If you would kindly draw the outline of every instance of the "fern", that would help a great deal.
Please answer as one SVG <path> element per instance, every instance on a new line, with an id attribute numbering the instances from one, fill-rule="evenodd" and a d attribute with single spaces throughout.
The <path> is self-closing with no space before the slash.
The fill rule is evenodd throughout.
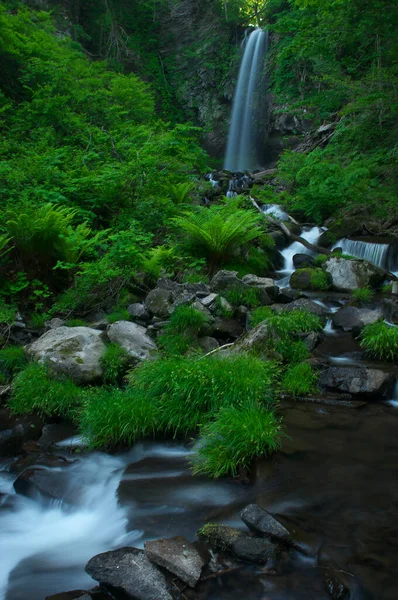
<path id="1" fill-rule="evenodd" d="M 176 204 L 180 205 L 184 203 L 187 199 L 190 193 L 194 188 L 195 184 L 191 182 L 186 183 L 179 183 L 171 186 L 170 190 L 172 198 Z"/>

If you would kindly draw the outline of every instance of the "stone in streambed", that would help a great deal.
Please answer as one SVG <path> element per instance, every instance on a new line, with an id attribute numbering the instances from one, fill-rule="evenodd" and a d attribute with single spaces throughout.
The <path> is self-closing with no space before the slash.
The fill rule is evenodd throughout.
<path id="1" fill-rule="evenodd" d="M 294 310 L 303 310 L 316 315 L 320 317 L 325 317 L 328 312 L 326 308 L 307 298 L 300 298 L 289 303 L 280 307 L 280 312 L 290 312 Z"/>
<path id="2" fill-rule="evenodd" d="M 242 520 L 252 532 L 285 542 L 290 540 L 290 532 L 269 513 L 258 505 L 256 504 L 250 504 L 241 511 L 240 516 Z"/>
<path id="3" fill-rule="evenodd" d="M 85 570 L 91 577 L 114 592 L 125 594 L 126 598 L 137 600 L 173 600 L 167 589 L 166 580 L 158 568 L 149 561 L 144 551 L 131 547 L 126 547 L 94 556 L 86 565 Z"/>
<path id="4" fill-rule="evenodd" d="M 313 266 L 315 262 L 314 258 L 310 255 L 308 254 L 298 253 L 293 256 L 293 264 L 295 269 L 299 269 L 307 267 L 311 267 Z"/>
<path id="5" fill-rule="evenodd" d="M 331 276 L 334 288 L 340 291 L 352 291 L 358 288 L 369 286 L 373 287 L 381 284 L 385 277 L 386 273 L 381 269 L 365 261 L 359 260 L 349 260 L 336 257 L 332 257 L 327 260 L 324 268 Z"/>
<path id="6" fill-rule="evenodd" d="M 393 374 L 384 372 L 380 370 L 362 367 L 332 367 L 322 372 L 319 379 L 319 383 L 321 387 L 337 391 L 354 395 L 372 395 L 380 398 L 393 384 L 394 378 Z"/>
<path id="7" fill-rule="evenodd" d="M 144 546 L 146 555 L 150 561 L 166 569 L 175 575 L 182 581 L 194 589 L 200 578 L 202 569 L 205 563 L 193 544 L 181 536 L 171 538 L 163 539 L 146 542 Z"/>
<path id="8" fill-rule="evenodd" d="M 132 359 L 137 362 L 152 358 L 157 352 L 157 347 L 154 341 L 148 336 L 145 328 L 135 323 L 127 321 L 119 321 L 107 327 L 107 335 L 111 342 L 118 344 L 127 351 L 127 352 Z"/>
<path id="9" fill-rule="evenodd" d="M 274 559 L 278 556 L 279 551 L 278 547 L 269 540 L 262 538 L 255 538 L 242 531 L 229 526 L 218 524 L 206 524 L 198 533 L 199 537 L 204 540 L 210 545 L 232 553 L 238 558 L 252 562 L 260 563 L 264 563 Z"/>
<path id="10" fill-rule="evenodd" d="M 333 325 L 337 328 L 341 328 L 345 332 L 361 330 L 364 326 L 374 323 L 380 319 L 381 315 L 380 311 L 365 308 L 363 309 L 351 306 L 342 308 L 332 316 Z"/>

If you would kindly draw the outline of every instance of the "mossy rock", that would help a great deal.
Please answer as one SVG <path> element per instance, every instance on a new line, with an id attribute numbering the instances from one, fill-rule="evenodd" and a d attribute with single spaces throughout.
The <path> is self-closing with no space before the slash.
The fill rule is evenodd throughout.
<path id="1" fill-rule="evenodd" d="M 332 284 L 332 279 L 330 274 L 319 268 L 303 268 L 295 271 L 290 278 L 290 284 L 292 288 L 304 290 L 327 290 L 331 288 Z"/>

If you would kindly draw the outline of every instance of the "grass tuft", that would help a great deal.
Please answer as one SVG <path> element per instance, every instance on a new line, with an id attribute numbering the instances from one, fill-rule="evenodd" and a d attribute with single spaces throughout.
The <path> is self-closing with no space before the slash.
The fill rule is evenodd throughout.
<path id="1" fill-rule="evenodd" d="M 287 369 L 282 381 L 282 387 L 283 391 L 293 396 L 303 396 L 308 394 L 313 390 L 318 378 L 308 363 L 304 362 L 292 365 Z"/>
<path id="2" fill-rule="evenodd" d="M 393 361 L 398 359 L 398 327 L 388 325 L 382 321 L 378 321 L 378 322 L 365 326 L 362 331 L 360 336 L 361 340 L 360 343 L 361 347 L 365 349 L 366 353 L 382 360 Z"/>

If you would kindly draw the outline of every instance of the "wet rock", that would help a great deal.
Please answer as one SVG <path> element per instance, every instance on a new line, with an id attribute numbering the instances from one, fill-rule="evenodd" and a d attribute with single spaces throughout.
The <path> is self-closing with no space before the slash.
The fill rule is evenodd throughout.
<path id="1" fill-rule="evenodd" d="M 40 450 L 46 449 L 56 444 L 61 441 L 74 436 L 77 435 L 78 431 L 75 426 L 69 423 L 62 422 L 60 423 L 51 423 L 44 425 L 40 439 L 38 441 L 38 446 Z M 24 452 L 26 449 L 24 445 Z"/>
<path id="2" fill-rule="evenodd" d="M 219 296 L 215 293 L 212 293 L 207 296 L 201 299 L 200 301 L 206 309 L 207 308 L 211 309 L 210 308 L 214 303 Z"/>
<path id="3" fill-rule="evenodd" d="M 215 319 L 213 326 L 213 333 L 216 337 L 227 338 L 238 338 L 244 331 L 242 325 L 233 319 L 219 317 Z"/>
<path id="4" fill-rule="evenodd" d="M 221 270 L 213 277 L 210 283 L 210 288 L 213 293 L 217 293 L 233 288 L 243 289 L 249 287 L 238 278 L 238 273 L 235 271 Z"/>
<path id="5" fill-rule="evenodd" d="M 36 440 L 40 438 L 43 425 L 43 421 L 40 417 L 33 415 L 18 417 L 12 416 L 7 409 L 3 408 L 0 411 L 0 455 L 5 456 L 13 456 L 19 453 L 24 443 L 30 440 Z"/>
<path id="6" fill-rule="evenodd" d="M 280 288 L 276 301 L 284 304 L 287 304 L 298 299 L 300 297 L 300 293 L 299 291 L 289 287 L 285 288 Z"/>
<path id="7" fill-rule="evenodd" d="M 156 288 L 150 291 L 145 300 L 145 307 L 151 315 L 163 318 L 169 316 L 171 307 L 175 299 L 175 295 L 173 293 L 170 289 Z"/>
<path id="8" fill-rule="evenodd" d="M 252 274 L 248 274 L 242 277 L 242 282 L 248 286 L 263 290 L 267 293 L 270 298 L 275 298 L 278 292 L 278 288 L 275 284 L 274 280 L 270 278 L 259 277 Z"/>
<path id="9" fill-rule="evenodd" d="M 18 476 L 14 483 L 14 489 L 16 493 L 26 497 L 35 498 L 40 497 L 52 500 L 57 500 L 61 498 L 67 502 L 74 502 L 76 498 L 65 496 L 65 483 L 63 479 L 51 476 L 47 473 L 49 468 L 63 468 L 74 463 L 73 459 L 69 461 L 62 457 L 50 454 L 40 456 L 39 460 L 36 459 L 33 466 L 24 469 Z M 27 457 L 25 462 L 29 462 L 30 457 Z"/>
<path id="10" fill-rule="evenodd" d="M 290 532 L 268 512 L 257 504 L 250 504 L 241 511 L 240 516 L 242 520 L 252 532 L 268 537 L 285 542 L 290 541 Z"/>
<path id="11" fill-rule="evenodd" d="M 382 283 L 385 276 L 385 271 L 365 261 L 357 260 L 348 260 L 336 257 L 330 257 L 325 264 L 325 269 L 331 276 L 334 288 L 340 291 L 349 291 L 368 286 L 376 286 Z"/>
<path id="12" fill-rule="evenodd" d="M 270 561 L 275 560 L 278 554 L 278 550 L 277 546 L 268 540 L 263 538 L 259 538 L 242 536 L 236 539 L 232 544 L 230 549 L 237 558 L 251 562 L 263 564 Z"/>
<path id="13" fill-rule="evenodd" d="M 387 373 L 379 370 L 362 367 L 331 367 L 321 373 L 319 381 L 320 386 L 325 388 L 355 395 L 372 395 L 380 397 L 393 385 L 394 377 L 391 373 Z"/>
<path id="14" fill-rule="evenodd" d="M 289 312 L 293 310 L 303 310 L 321 317 L 325 317 L 327 313 L 327 309 L 312 301 L 307 298 L 300 298 L 297 300 L 295 300 L 287 305 L 281 307 L 281 311 L 285 312 Z"/>
<path id="15" fill-rule="evenodd" d="M 269 327 L 267 322 L 262 322 L 243 336 L 243 337 L 234 344 L 230 351 L 234 353 L 248 352 L 254 350 L 260 352 L 265 348 L 266 343 L 269 339 L 271 337 Z"/>
<path id="16" fill-rule="evenodd" d="M 329 273 L 325 273 L 322 269 L 306 268 L 300 268 L 294 272 L 291 276 L 290 281 L 290 285 L 294 288 L 305 290 L 316 290 L 317 286 L 316 282 L 318 277 L 322 277 L 321 281 L 326 286 L 321 289 L 329 289 L 332 284 L 332 279 Z"/>
<path id="17" fill-rule="evenodd" d="M 334 600 L 348 600 L 350 593 L 349 588 L 344 581 L 341 573 L 334 569 L 330 568 L 325 570 L 324 578 L 325 584 L 326 589 L 330 596 Z"/>
<path id="18" fill-rule="evenodd" d="M 342 308 L 332 316 L 332 321 L 334 326 L 342 329 L 347 332 L 352 331 L 358 331 L 365 326 L 373 323 L 380 319 L 381 314 L 378 310 L 366 309 L 362 309 L 351 306 Z"/>
<path id="19" fill-rule="evenodd" d="M 206 352 L 210 352 L 216 349 L 220 346 L 219 345 L 218 341 L 214 338 L 209 336 L 205 336 L 199 339 L 199 346 Z"/>
<path id="20" fill-rule="evenodd" d="M 101 338 L 102 331 L 86 327 L 62 327 L 45 332 L 37 341 L 25 347 L 27 356 L 39 362 L 46 364 L 57 373 L 68 376 L 78 383 L 92 383 L 98 381 L 102 375 L 100 360 L 105 351 L 105 345 Z"/>
<path id="21" fill-rule="evenodd" d="M 198 538 L 206 541 L 209 545 L 226 550 L 230 550 L 233 544 L 239 537 L 248 537 L 244 532 L 230 526 L 213 523 L 208 523 L 203 528 L 198 531 Z"/>
<path id="22" fill-rule="evenodd" d="M 45 325 L 46 330 L 55 329 L 60 327 L 65 326 L 65 321 L 59 318 L 53 318 L 53 319 L 46 321 L 44 325 Z"/>
<path id="23" fill-rule="evenodd" d="M 140 303 L 133 303 L 128 306 L 127 309 L 128 312 L 133 318 L 142 320 L 143 321 L 147 321 L 151 318 L 150 317 L 149 313 L 145 305 Z"/>
<path id="24" fill-rule="evenodd" d="M 194 588 L 199 580 L 202 569 L 205 563 L 194 545 L 183 537 L 180 536 L 176 537 L 146 542 L 144 546 L 146 555 L 150 561 L 160 566 L 165 568 L 191 587 Z"/>
<path id="25" fill-rule="evenodd" d="M 202 282 L 198 282 L 196 283 L 186 283 L 182 284 L 183 288 L 188 292 L 196 295 L 199 297 L 204 294 L 206 295 L 210 294 L 210 289 L 208 285 Z"/>
<path id="26" fill-rule="evenodd" d="M 145 328 L 135 323 L 127 321 L 119 321 L 107 327 L 107 335 L 111 341 L 118 344 L 127 351 L 134 361 L 138 362 L 152 358 L 157 352 L 157 347 L 155 343 L 147 334 Z"/>
<path id="27" fill-rule="evenodd" d="M 310 353 L 314 351 L 317 346 L 323 341 L 324 337 L 324 335 L 320 332 L 312 332 L 309 334 L 302 338 L 307 349 Z"/>
<path id="28" fill-rule="evenodd" d="M 92 558 L 85 567 L 86 572 L 94 579 L 115 592 L 125 594 L 127 598 L 138 600 L 173 600 L 168 591 L 164 575 L 148 559 L 144 551 L 130 547 L 126 547 L 100 554 Z"/>
<path id="29" fill-rule="evenodd" d="M 310 255 L 306 254 L 302 254 L 298 253 L 293 256 L 293 264 L 296 270 L 297 269 L 313 266 L 315 262 L 314 258 Z"/>

